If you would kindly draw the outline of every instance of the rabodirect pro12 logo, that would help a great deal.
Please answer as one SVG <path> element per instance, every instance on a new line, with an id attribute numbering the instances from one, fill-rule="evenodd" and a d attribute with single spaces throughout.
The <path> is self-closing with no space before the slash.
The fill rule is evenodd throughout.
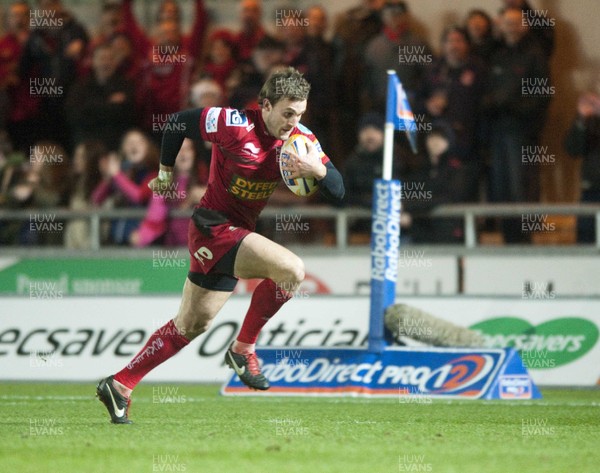
<path id="1" fill-rule="evenodd" d="M 262 372 L 271 384 L 270 394 L 350 393 L 372 395 L 397 395 L 402 392 L 440 397 L 480 398 L 492 384 L 505 358 L 504 350 L 414 350 L 391 349 L 375 356 L 363 350 L 343 350 L 301 349 L 302 363 L 293 363 L 286 359 L 278 359 L 271 349 L 262 349 L 259 354 L 262 362 Z M 235 375 L 224 388 L 225 393 L 248 393 Z"/>
<path id="2" fill-rule="evenodd" d="M 495 360 L 491 355 L 483 354 L 470 354 L 452 360 L 431 372 L 425 382 L 420 385 L 421 391 L 436 394 L 444 393 L 448 394 L 467 390 L 481 381 L 491 372 L 495 365 Z"/>

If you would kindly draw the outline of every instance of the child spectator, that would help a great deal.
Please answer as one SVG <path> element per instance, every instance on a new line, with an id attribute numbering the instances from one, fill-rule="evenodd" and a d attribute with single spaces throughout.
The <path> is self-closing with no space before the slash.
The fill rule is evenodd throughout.
<path id="1" fill-rule="evenodd" d="M 408 232 L 413 243 L 462 243 L 464 235 L 461 219 L 440 219 L 428 217 L 427 213 L 438 205 L 453 203 L 464 202 L 468 200 L 465 168 L 461 161 L 454 156 L 454 133 L 449 125 L 443 122 L 439 122 L 433 125 L 432 131 L 428 133 L 425 141 L 427 158 L 418 168 L 407 173 L 402 179 L 402 196 L 403 214 L 408 224 Z"/>
<path id="2" fill-rule="evenodd" d="M 125 134 L 122 142 L 120 154 L 111 153 L 100 160 L 100 171 L 103 178 L 93 191 L 92 200 L 95 205 L 102 205 L 110 196 L 113 207 L 144 207 L 153 195 L 146 184 L 156 175 L 159 159 L 159 150 L 147 135 L 138 130 L 131 130 Z M 126 244 L 129 240 L 130 233 L 137 227 L 139 220 L 122 219 L 113 222 L 111 233 L 112 241 L 117 244 Z"/>

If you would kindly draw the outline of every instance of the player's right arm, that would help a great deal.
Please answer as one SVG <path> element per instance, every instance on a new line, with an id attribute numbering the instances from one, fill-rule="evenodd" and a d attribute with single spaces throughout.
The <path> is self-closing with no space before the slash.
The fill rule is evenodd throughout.
<path id="1" fill-rule="evenodd" d="M 200 122 L 203 109 L 199 108 L 175 113 L 170 115 L 168 124 L 165 128 L 162 139 L 159 171 L 158 176 L 149 182 L 148 187 L 154 192 L 160 195 L 165 193 L 170 187 L 173 181 L 173 170 L 176 158 L 183 142 L 186 137 L 195 141 L 202 139 L 199 129 Z"/>

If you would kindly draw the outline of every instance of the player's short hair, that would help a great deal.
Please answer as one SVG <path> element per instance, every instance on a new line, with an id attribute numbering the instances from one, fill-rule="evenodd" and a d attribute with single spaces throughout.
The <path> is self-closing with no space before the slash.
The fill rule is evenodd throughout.
<path id="1" fill-rule="evenodd" d="M 273 106 L 282 99 L 289 99 L 293 101 L 300 101 L 307 100 L 310 90 L 310 85 L 299 71 L 292 67 L 288 67 L 284 69 L 278 70 L 271 74 L 260 90 L 258 98 L 259 104 L 262 107 L 266 98 Z"/>

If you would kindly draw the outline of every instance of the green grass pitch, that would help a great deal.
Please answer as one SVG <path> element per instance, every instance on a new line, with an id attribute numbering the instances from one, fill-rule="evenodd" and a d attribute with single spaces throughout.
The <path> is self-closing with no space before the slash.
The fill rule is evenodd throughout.
<path id="1" fill-rule="evenodd" d="M 398 399 L 306 398 L 262 397 L 221 397 L 216 386 L 142 384 L 136 390 L 130 415 L 135 425 L 110 425 L 104 406 L 94 398 L 95 384 L 56 384 L 0 383 L 0 472 L 59 472 L 64 473 L 177 471 L 219 473 L 325 473 L 329 472 L 360 473 L 408 472 L 413 471 L 471 473 L 600 472 L 600 392 L 596 390 L 543 390 L 544 399 L 539 401 L 453 401 L 420 399 L 416 402 L 402 402 Z"/>

